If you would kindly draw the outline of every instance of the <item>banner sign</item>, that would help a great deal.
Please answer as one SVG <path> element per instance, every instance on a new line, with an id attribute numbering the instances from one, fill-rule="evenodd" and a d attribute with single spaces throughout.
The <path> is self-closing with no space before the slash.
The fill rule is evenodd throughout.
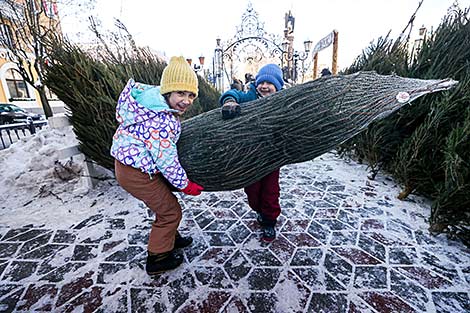
<path id="1" fill-rule="evenodd" d="M 319 41 L 315 46 L 312 51 L 313 56 L 314 55 L 320 51 L 326 48 L 332 44 L 334 39 L 334 33 L 333 31 Z"/>

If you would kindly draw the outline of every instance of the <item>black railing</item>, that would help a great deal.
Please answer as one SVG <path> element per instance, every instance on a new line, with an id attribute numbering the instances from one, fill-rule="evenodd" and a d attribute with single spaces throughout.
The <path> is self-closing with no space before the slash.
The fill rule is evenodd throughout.
<path id="1" fill-rule="evenodd" d="M 0 136 L 2 147 L 1 145 L 0 149 L 5 149 L 15 142 L 19 141 L 20 139 L 29 135 L 32 135 L 36 133 L 37 129 L 41 129 L 43 126 L 47 125 L 47 120 L 35 121 L 29 120 L 24 123 L 16 123 L 12 124 L 0 125 Z"/>

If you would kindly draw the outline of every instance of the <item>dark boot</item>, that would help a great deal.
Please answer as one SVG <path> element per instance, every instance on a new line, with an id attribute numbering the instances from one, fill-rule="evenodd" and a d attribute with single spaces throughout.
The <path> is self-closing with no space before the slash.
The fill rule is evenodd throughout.
<path id="1" fill-rule="evenodd" d="M 146 270 L 149 275 L 155 275 L 166 271 L 171 270 L 176 268 L 183 263 L 183 256 L 177 255 L 172 251 L 168 251 L 170 252 L 160 253 L 156 254 L 149 252 L 148 253 L 146 264 Z"/>
<path id="2" fill-rule="evenodd" d="M 261 227 L 262 231 L 262 235 L 261 240 L 265 242 L 271 242 L 276 238 L 276 234 L 275 227 L 277 221 L 276 220 L 272 221 L 265 218 L 259 213 L 258 212 L 257 220 Z"/>
<path id="3" fill-rule="evenodd" d="M 174 250 L 175 249 L 177 249 L 184 248 L 192 244 L 193 240 L 194 239 L 190 236 L 186 236 L 184 237 L 179 234 L 179 232 L 177 232 L 175 238 Z"/>

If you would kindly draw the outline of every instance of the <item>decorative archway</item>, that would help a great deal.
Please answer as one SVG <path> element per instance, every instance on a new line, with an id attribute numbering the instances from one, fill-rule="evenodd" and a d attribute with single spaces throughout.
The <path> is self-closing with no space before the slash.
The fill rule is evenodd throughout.
<path id="1" fill-rule="evenodd" d="M 282 43 L 283 39 L 281 36 L 267 33 L 264 29 L 264 23 L 259 21 L 257 13 L 250 2 L 246 10 L 242 16 L 242 22 L 238 27 L 234 37 L 225 42 L 220 39 L 217 40 L 213 61 L 213 78 L 216 89 L 220 91 L 224 90 L 224 79 L 230 81 L 236 78 L 244 78 L 245 73 L 255 74 L 261 66 L 267 63 L 275 63 L 283 67 L 283 54 Z"/>

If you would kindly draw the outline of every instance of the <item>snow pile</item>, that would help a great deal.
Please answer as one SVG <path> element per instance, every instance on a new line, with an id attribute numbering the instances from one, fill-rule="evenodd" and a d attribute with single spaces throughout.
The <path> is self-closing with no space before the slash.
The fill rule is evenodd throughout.
<path id="1" fill-rule="evenodd" d="M 11 227 L 29 224 L 37 225 L 64 225 L 64 221 L 73 223 L 81 220 L 90 214 L 90 207 L 93 202 L 90 198 L 81 200 L 88 191 L 81 176 L 83 171 L 84 163 L 79 161 L 75 156 L 67 160 L 60 160 L 60 151 L 64 148 L 78 144 L 71 127 L 53 129 L 46 127 L 38 132 L 33 136 L 28 136 L 13 144 L 7 149 L 0 151 L 0 164 L 2 164 L 2 174 L 0 178 L 0 219 L 3 224 Z M 86 202 L 90 202 L 87 207 Z"/>

